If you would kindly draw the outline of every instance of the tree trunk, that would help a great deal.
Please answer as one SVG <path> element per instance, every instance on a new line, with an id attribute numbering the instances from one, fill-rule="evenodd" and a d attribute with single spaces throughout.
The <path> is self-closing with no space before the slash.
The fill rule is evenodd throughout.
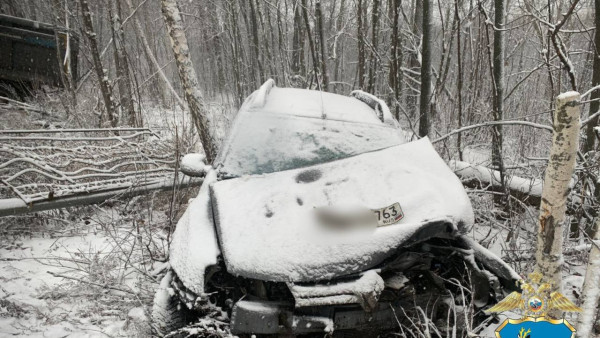
<path id="1" fill-rule="evenodd" d="M 318 76 L 318 62 L 315 50 L 315 46 L 313 37 L 311 32 L 308 14 L 307 4 L 306 0 L 302 0 L 301 3 L 304 20 L 305 24 L 306 32 L 308 39 L 312 60 L 315 80 L 318 84 L 319 81 Z"/>
<path id="2" fill-rule="evenodd" d="M 575 168 L 579 134 L 579 116 L 580 94 L 576 92 L 568 92 L 558 96 L 556 100 L 556 109 L 554 115 L 553 138 L 549 161 L 544 180 L 544 185 L 540 210 L 537 240 L 536 261 L 537 270 L 552 281 L 557 292 L 561 290 L 563 255 L 562 257 L 563 235 L 567 198 L 569 191 L 569 184 Z M 550 314 L 557 317 L 556 313 Z"/>
<path id="3" fill-rule="evenodd" d="M 209 128 L 209 121 L 207 115 L 207 110 L 201 95 L 197 78 L 192 62 L 180 12 L 177 4 L 175 0 L 162 0 L 161 3 L 166 26 L 169 33 L 171 44 L 177 65 L 179 75 L 192 118 L 199 134 L 207 160 L 210 164 L 214 159 L 217 151 L 217 146 L 211 136 Z"/>
<path id="4" fill-rule="evenodd" d="M 379 11 L 380 4 L 380 0 L 373 0 L 372 17 L 372 37 L 371 42 L 372 46 L 369 74 L 369 78 L 368 87 L 367 91 L 371 93 L 375 93 L 375 87 L 376 75 L 379 63 L 378 62 L 378 53 L 377 55 L 379 40 L 378 42 L 379 32 L 379 21 L 380 9 Z"/>
<path id="5" fill-rule="evenodd" d="M 359 89 L 364 90 L 365 88 L 365 37 L 365 28 L 364 17 L 363 4 L 363 0 L 357 0 L 357 28 L 358 50 L 358 85 Z"/>
<path id="6" fill-rule="evenodd" d="M 321 5 L 321 1 L 317 0 L 315 4 L 315 10 L 317 30 L 319 42 L 320 58 L 322 78 L 322 84 L 323 82 L 322 90 L 327 91 L 329 90 L 329 79 L 327 69 L 327 55 L 326 44 L 324 34 L 323 15 Z"/>
<path id="7" fill-rule="evenodd" d="M 594 38 L 593 67 L 592 83 L 591 86 L 594 87 L 600 85 L 600 29 L 596 29 Z M 595 140 L 594 127 L 598 126 L 600 121 L 600 117 L 596 117 L 588 123 L 586 131 L 586 138 L 583 149 L 584 153 L 594 150 Z M 590 99 L 589 114 L 592 115 L 600 110 L 600 90 L 595 90 L 591 95 Z M 600 0 L 595 0 L 595 26 L 600 28 Z"/>
<path id="8" fill-rule="evenodd" d="M 583 299 L 582 306 L 582 312 L 579 316 L 577 334 L 580 337 L 592 337 L 593 335 L 594 322 L 597 314 L 600 294 L 600 218 L 598 216 L 595 227 L 596 227 L 589 256 L 585 279 L 581 294 Z"/>
<path id="9" fill-rule="evenodd" d="M 294 12 L 294 21 L 293 28 L 294 26 L 292 45 L 292 61 L 291 66 L 293 75 L 305 75 L 304 60 L 304 42 L 305 38 L 302 20 L 302 14 L 301 7 L 300 3 L 297 3 Z"/>
<path id="10" fill-rule="evenodd" d="M 431 74 L 432 60 L 431 56 L 432 48 L 432 42 L 433 38 L 431 30 L 432 22 L 432 11 L 431 0 L 423 0 L 423 24 L 422 29 L 423 33 L 422 38 L 422 52 L 421 75 L 420 98 L 420 103 L 419 136 L 424 137 L 429 135 L 431 131 L 431 118 L 430 113 L 431 109 L 431 96 L 432 92 L 431 83 Z"/>
<path id="11" fill-rule="evenodd" d="M 400 70 L 402 62 L 401 36 L 399 30 L 399 25 L 400 7 L 402 4 L 402 0 L 391 0 L 389 1 L 391 15 L 393 16 L 392 21 L 392 33 L 390 44 L 391 55 L 390 60 L 389 84 L 392 91 L 393 100 L 390 100 L 390 107 L 393 107 L 395 118 L 399 119 L 400 106 L 402 86 L 402 73 Z"/>
<path id="12" fill-rule="evenodd" d="M 115 8 L 112 8 L 112 2 L 109 8 L 109 12 L 111 16 L 112 24 L 111 29 L 113 42 L 115 62 L 121 109 L 127 113 L 129 125 L 136 126 L 136 115 L 133 102 L 133 93 L 132 84 L 130 78 L 129 68 L 124 45 L 124 35 L 121 23 L 121 14 L 120 1 L 116 0 Z"/>
<path id="13" fill-rule="evenodd" d="M 457 23 L 457 30 L 456 34 L 457 44 L 457 55 L 458 71 L 457 78 L 458 114 L 457 116 L 458 128 L 462 128 L 462 117 L 463 113 L 462 108 L 462 101 L 463 79 L 463 67 L 462 69 L 463 62 L 461 54 L 461 21 L 459 11 L 459 0 L 455 0 L 455 19 Z M 457 146 L 459 158 L 460 162 L 463 160 L 462 141 L 462 136 L 460 133 L 457 137 Z"/>
<path id="14" fill-rule="evenodd" d="M 143 29 L 139 20 L 136 15 L 134 17 L 134 23 L 147 55 L 151 62 L 155 67 L 161 78 L 180 106 L 183 108 L 185 105 L 173 87 L 163 71 L 161 66 L 158 62 L 155 56 L 147 39 Z M 133 12 L 134 8 L 132 5 L 131 0 L 125 0 L 131 12 Z"/>
<path id="15" fill-rule="evenodd" d="M 249 1 L 250 14 L 250 18 L 252 37 L 252 49 L 254 54 L 254 58 L 258 67 L 257 70 L 258 71 L 257 78 L 259 86 L 264 80 L 264 72 L 262 62 L 260 58 L 260 47 L 258 29 L 258 24 L 257 15 L 255 7 L 254 0 Z"/>
<path id="16" fill-rule="evenodd" d="M 503 83 L 504 71 L 504 26 L 505 16 L 504 12 L 505 4 L 505 0 L 494 0 L 495 10 L 493 56 L 493 79 L 494 83 L 493 102 L 493 117 L 495 121 L 501 121 L 503 118 L 503 111 L 504 87 Z M 498 125 L 492 129 L 492 167 L 500 172 L 501 186 L 505 186 L 504 170 L 502 154 L 503 142 L 502 126 Z"/>
<path id="17" fill-rule="evenodd" d="M 414 14 L 413 18 L 412 27 L 413 34 L 417 36 L 422 38 L 423 16 L 423 2 L 426 0 L 414 0 Z M 412 91 L 407 94 L 406 100 L 406 105 L 409 112 L 411 118 L 414 118 L 418 111 L 417 109 L 418 105 L 417 93 Z M 416 72 L 420 72 L 421 64 L 418 53 L 418 48 L 415 48 L 413 52 L 410 55 L 409 62 L 409 66 L 410 70 Z"/>
<path id="18" fill-rule="evenodd" d="M 106 71 L 103 67 L 100 57 L 96 36 L 93 25 L 92 18 L 88 2 L 87 0 L 80 0 L 80 4 L 83 16 L 84 32 L 89 42 L 95 71 L 98 78 L 103 99 L 108 118 L 112 127 L 116 127 L 118 123 L 115 113 L 115 105 L 113 99 L 113 95 Z"/>

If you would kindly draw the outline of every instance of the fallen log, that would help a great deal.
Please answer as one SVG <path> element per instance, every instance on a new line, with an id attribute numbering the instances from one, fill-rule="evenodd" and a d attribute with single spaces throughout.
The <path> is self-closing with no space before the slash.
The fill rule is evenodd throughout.
<path id="1" fill-rule="evenodd" d="M 500 179 L 500 172 L 481 165 L 477 165 L 462 161 L 450 160 L 449 166 L 461 180 L 463 184 L 468 187 L 488 190 L 502 192 L 502 187 Z M 505 174 L 506 185 L 511 195 L 529 205 L 538 207 L 540 205 L 543 185 L 542 179 L 532 179 L 511 175 Z"/>

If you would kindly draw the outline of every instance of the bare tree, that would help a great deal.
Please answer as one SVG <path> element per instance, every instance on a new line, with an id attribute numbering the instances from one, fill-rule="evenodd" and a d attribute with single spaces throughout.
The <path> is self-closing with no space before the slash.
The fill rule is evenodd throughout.
<path id="1" fill-rule="evenodd" d="M 180 106 L 183 107 L 185 105 L 183 101 L 179 96 L 171 84 L 171 83 L 163 70 L 163 68 L 158 62 L 156 58 L 144 31 L 141 25 L 140 21 L 137 16 L 134 16 L 135 27 L 139 36 L 147 56 L 151 61 L 156 70 L 163 82 L 167 87 Z M 133 12 L 136 11 L 132 5 L 131 0 L 125 0 L 130 10 Z"/>
<path id="2" fill-rule="evenodd" d="M 328 91 L 329 89 L 329 78 L 327 68 L 327 56 L 326 43 L 324 35 L 323 14 L 321 6 L 321 1 L 317 0 L 315 4 L 315 9 L 316 23 L 319 43 L 321 71 L 322 76 L 323 90 Z"/>
<path id="3" fill-rule="evenodd" d="M 113 95 L 111 85 L 110 85 L 107 73 L 102 64 L 96 35 L 93 24 L 91 11 L 87 0 L 79 0 L 83 16 L 84 30 L 86 36 L 89 42 L 95 71 L 100 84 L 100 88 L 104 102 L 105 107 L 110 123 L 115 128 L 118 124 L 117 116 L 115 114 L 115 104 L 113 100 Z"/>
<path id="4" fill-rule="evenodd" d="M 365 44 L 365 24 L 364 19 L 365 11 L 364 7 L 363 0 L 357 0 L 357 29 L 358 51 L 358 87 L 361 89 L 365 89 L 365 69 L 366 65 Z"/>
<path id="5" fill-rule="evenodd" d="M 420 116 L 419 123 L 419 136 L 424 137 L 429 135 L 431 131 L 431 118 L 432 81 L 431 77 L 432 67 L 432 43 L 433 39 L 432 32 L 432 8 L 431 0 L 422 0 L 423 5 L 422 36 L 422 51 L 421 74 L 420 97 L 419 112 Z"/>
<path id="6" fill-rule="evenodd" d="M 188 103 L 189 110 L 197 130 L 199 134 L 206 157 L 209 163 L 213 161 L 216 155 L 217 147 L 210 133 L 210 126 L 205 105 L 200 91 L 196 74 L 191 58 L 181 16 L 176 0 L 162 0 L 161 5 L 162 11 L 169 34 L 174 56 L 176 61 L 180 79 L 184 90 L 186 100 Z"/>
<path id="7" fill-rule="evenodd" d="M 393 103 L 391 102 L 390 106 L 394 108 L 395 116 L 398 120 L 400 116 L 400 110 L 402 86 L 403 81 L 401 68 L 402 66 L 402 44 L 401 40 L 399 20 L 402 3 L 402 0 L 390 0 L 389 7 L 390 5 L 390 11 L 392 18 L 392 29 L 390 41 L 390 54 L 391 52 L 390 60 L 389 83 L 391 90 L 391 94 L 393 97 Z"/>
<path id="8" fill-rule="evenodd" d="M 126 57 L 124 35 L 121 22 L 121 6 L 119 0 L 114 0 L 109 7 L 109 12 L 112 22 L 111 29 L 114 52 L 115 65 L 117 76 L 117 81 L 119 90 L 120 106 L 121 110 L 127 112 L 128 119 L 128 123 L 134 127 L 136 124 L 136 114 L 133 102 L 133 90 L 131 81 L 128 61 Z"/>
<path id="9" fill-rule="evenodd" d="M 304 20 L 305 25 L 306 33 L 308 39 L 310 51 L 312 58 L 313 69 L 315 82 L 319 85 L 318 72 L 319 74 L 318 66 L 319 62 L 316 53 L 316 49 L 314 40 L 311 31 L 309 17 L 308 12 L 308 8 L 306 0 L 302 0 L 301 3 Z"/>
<path id="10" fill-rule="evenodd" d="M 303 28 L 303 20 L 301 7 L 299 2 L 297 2 L 294 9 L 293 33 L 292 50 L 292 62 L 291 69 L 294 75 L 304 74 L 304 54 L 303 49 L 305 40 L 305 36 Z"/>
<path id="11" fill-rule="evenodd" d="M 591 86 L 594 87 L 600 85 L 600 29 L 595 29 L 592 54 L 593 62 L 593 73 Z M 584 153 L 594 150 L 595 140 L 594 127 L 599 125 L 600 119 L 597 115 L 587 126 L 586 131 L 586 137 L 583 149 Z M 600 110 L 600 90 L 594 90 L 591 95 L 591 101 L 589 108 L 589 115 L 591 116 Z M 595 27 L 600 27 L 600 0 L 594 0 L 595 5 L 594 16 Z"/>
<path id="12" fill-rule="evenodd" d="M 372 29 L 370 61 L 369 74 L 369 79 L 367 91 L 373 93 L 374 93 L 375 89 L 375 83 L 376 75 L 378 68 L 379 64 L 378 60 L 379 32 L 380 0 L 373 0 L 372 3 Z"/>
<path id="13" fill-rule="evenodd" d="M 457 56 L 457 100 L 458 110 L 457 119 L 458 129 L 462 128 L 463 110 L 462 98 L 463 84 L 463 62 L 461 52 L 461 20 L 459 10 L 459 0 L 455 0 L 454 5 L 454 10 L 455 20 L 457 24 L 457 28 L 456 32 L 457 38 L 457 46 L 456 50 Z M 462 136 L 460 133 L 457 137 L 457 147 L 459 159 L 461 161 L 463 160 L 462 141 Z"/>
<path id="14" fill-rule="evenodd" d="M 504 53 L 504 36 L 505 14 L 505 0 L 494 0 L 494 22 L 493 67 L 493 117 L 495 121 L 502 121 L 504 113 L 504 64 L 505 60 Z M 500 172 L 500 182 L 502 187 L 505 187 L 505 173 L 503 159 L 503 133 L 501 124 L 493 127 L 492 136 L 492 166 Z M 498 197 L 496 200 L 499 201 Z"/>

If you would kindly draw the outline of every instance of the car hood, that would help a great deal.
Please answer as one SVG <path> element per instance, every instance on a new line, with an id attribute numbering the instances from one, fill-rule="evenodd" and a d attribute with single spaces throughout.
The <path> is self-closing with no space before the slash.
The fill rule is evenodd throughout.
<path id="1" fill-rule="evenodd" d="M 229 272 L 235 275 L 269 281 L 301 282 L 331 279 L 372 268 L 394 253 L 401 246 L 432 237 L 452 237 L 473 223 L 473 214 L 469 200 L 460 182 L 439 156 L 427 138 L 416 141 L 336 161 L 304 168 L 261 175 L 246 176 L 214 183 L 210 190 L 213 213 L 222 254 Z M 384 226 L 338 231 L 325 228 L 316 221 L 315 208 L 349 206 L 377 209 L 399 203 L 405 216 L 396 223 Z"/>

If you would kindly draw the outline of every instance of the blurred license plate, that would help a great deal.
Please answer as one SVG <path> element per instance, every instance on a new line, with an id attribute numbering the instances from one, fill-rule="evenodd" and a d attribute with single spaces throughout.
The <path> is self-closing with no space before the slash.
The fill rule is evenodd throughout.
<path id="1" fill-rule="evenodd" d="M 404 215 L 399 203 L 398 202 L 383 208 L 373 210 L 378 222 L 378 226 L 385 226 L 390 225 L 396 223 L 402 219 L 403 219 Z"/>

